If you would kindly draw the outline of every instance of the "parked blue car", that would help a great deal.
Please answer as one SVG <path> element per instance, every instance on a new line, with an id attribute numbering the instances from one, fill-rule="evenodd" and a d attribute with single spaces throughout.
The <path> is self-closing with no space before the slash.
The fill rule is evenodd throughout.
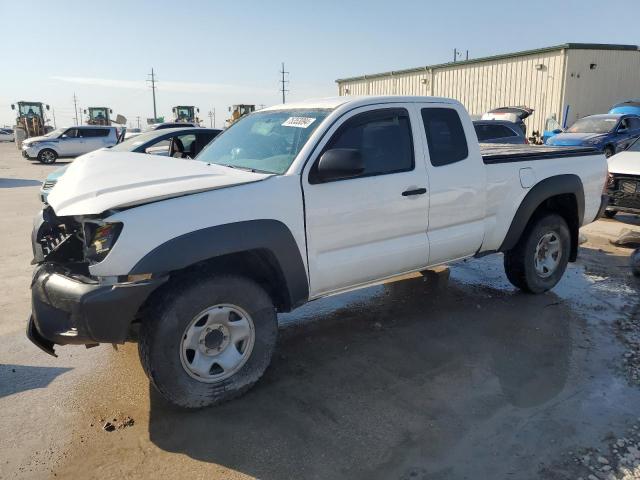
<path id="1" fill-rule="evenodd" d="M 624 150 L 640 136 L 640 116 L 620 114 L 602 114 L 589 116 L 578 120 L 567 130 L 552 137 L 546 141 L 546 145 L 567 146 L 582 146 L 594 148 L 602 152 L 608 157 Z"/>

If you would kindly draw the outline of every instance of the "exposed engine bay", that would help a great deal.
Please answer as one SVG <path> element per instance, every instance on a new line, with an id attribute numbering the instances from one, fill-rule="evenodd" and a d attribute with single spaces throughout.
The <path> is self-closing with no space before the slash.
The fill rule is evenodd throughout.
<path id="1" fill-rule="evenodd" d="M 104 258 L 117 239 L 122 225 L 118 223 L 112 224 L 104 222 L 97 218 L 58 217 L 49 205 L 43 210 L 39 224 L 34 225 L 32 243 L 34 258 L 32 264 L 50 263 L 60 265 L 70 272 L 82 275 L 89 275 L 89 265 L 100 261 Z"/>

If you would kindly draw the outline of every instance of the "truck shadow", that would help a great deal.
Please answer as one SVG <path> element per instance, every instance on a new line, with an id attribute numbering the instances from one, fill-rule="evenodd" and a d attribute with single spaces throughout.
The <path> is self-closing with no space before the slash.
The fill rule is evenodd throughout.
<path id="1" fill-rule="evenodd" d="M 41 181 L 28 179 L 8 178 L 0 178 L 0 188 L 15 188 L 35 186 L 39 186 L 43 183 Z"/>
<path id="2" fill-rule="evenodd" d="M 151 388 L 149 431 L 151 441 L 162 449 L 220 465 L 263 479 L 298 478 L 391 478 L 418 478 L 403 465 L 410 452 L 419 452 L 418 458 L 441 458 L 476 423 L 489 422 L 500 408 L 526 412 L 557 397 L 566 386 L 576 335 L 580 335 L 570 310 L 552 294 L 533 296 L 492 288 L 452 284 L 446 288 L 438 288 L 420 276 L 314 302 L 285 317 L 289 327 L 284 329 L 272 364 L 259 384 L 245 396 L 219 407 L 193 412 L 175 410 Z"/>
<path id="3" fill-rule="evenodd" d="M 56 378 L 60 375 L 72 369 L 70 368 L 46 367 L 31 366 L 8 364 L 0 364 L 0 398 L 20 392 L 38 388 L 45 388 Z"/>

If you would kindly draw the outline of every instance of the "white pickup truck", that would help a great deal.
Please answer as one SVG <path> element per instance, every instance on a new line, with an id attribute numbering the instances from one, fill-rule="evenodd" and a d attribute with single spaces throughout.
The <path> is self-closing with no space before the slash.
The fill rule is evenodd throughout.
<path id="1" fill-rule="evenodd" d="M 502 252 L 507 276 L 517 288 L 537 294 L 554 287 L 578 252 L 578 228 L 594 220 L 604 208 L 602 192 L 607 178 L 606 157 L 588 149 L 493 145 L 482 151 L 467 111 L 455 100 L 429 97 L 344 97 L 271 107 L 249 115 L 216 138 L 193 160 L 163 159 L 132 153 L 95 152 L 74 162 L 50 194 L 49 203 L 35 222 L 32 238 L 36 268 L 32 284 L 32 311 L 27 334 L 38 347 L 55 356 L 54 345 L 116 343 L 137 339 L 141 361 L 153 385 L 171 403 L 192 408 L 215 404 L 243 393 L 257 381 L 268 366 L 277 338 L 277 313 L 290 311 L 306 302 L 454 260 Z"/>

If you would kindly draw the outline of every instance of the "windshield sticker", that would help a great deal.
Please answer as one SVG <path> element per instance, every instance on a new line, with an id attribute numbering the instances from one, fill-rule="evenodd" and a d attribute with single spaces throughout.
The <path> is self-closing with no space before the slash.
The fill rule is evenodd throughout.
<path id="1" fill-rule="evenodd" d="M 315 123 L 316 118 L 304 117 L 289 117 L 285 122 L 280 125 L 285 126 L 300 128 L 308 128 L 314 121 Z"/>

